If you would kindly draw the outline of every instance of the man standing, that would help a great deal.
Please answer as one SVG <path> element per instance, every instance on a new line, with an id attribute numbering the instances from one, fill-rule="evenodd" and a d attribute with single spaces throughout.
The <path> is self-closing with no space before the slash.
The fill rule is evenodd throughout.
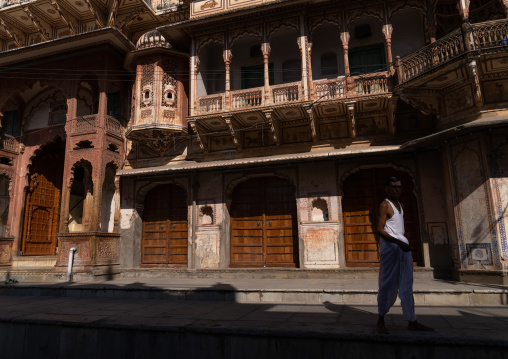
<path id="1" fill-rule="evenodd" d="M 380 236 L 379 242 L 380 252 L 379 286 L 378 297 L 378 310 L 379 316 L 375 331 L 381 334 L 389 334 L 385 325 L 384 316 L 395 303 L 398 291 L 401 302 L 404 319 L 408 321 L 408 330 L 431 331 L 434 330 L 417 322 L 414 308 L 413 287 L 413 263 L 408 239 L 404 235 L 405 231 L 404 224 L 404 214 L 402 206 L 398 201 L 401 191 L 401 181 L 395 177 L 389 177 L 385 183 L 385 190 L 388 197 L 380 204 L 377 230 Z"/>

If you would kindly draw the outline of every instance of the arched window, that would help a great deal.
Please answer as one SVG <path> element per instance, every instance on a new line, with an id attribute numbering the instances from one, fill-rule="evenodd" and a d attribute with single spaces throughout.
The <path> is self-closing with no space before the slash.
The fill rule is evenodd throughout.
<path id="1" fill-rule="evenodd" d="M 9 185 L 10 179 L 6 176 L 0 176 L 0 237 L 5 237 L 6 233 L 8 217 L 9 207 L 10 202 L 9 189 Z"/>

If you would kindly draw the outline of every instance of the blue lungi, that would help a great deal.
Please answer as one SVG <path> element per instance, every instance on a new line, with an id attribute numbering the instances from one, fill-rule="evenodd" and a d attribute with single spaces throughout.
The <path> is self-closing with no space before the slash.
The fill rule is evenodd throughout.
<path id="1" fill-rule="evenodd" d="M 378 303 L 378 312 L 380 316 L 384 316 L 388 312 L 395 302 L 398 294 L 401 301 L 404 319 L 410 321 L 415 321 L 416 317 L 414 305 L 413 290 L 413 265 L 411 251 L 405 252 L 396 244 L 385 240 L 381 236 L 380 241 L 380 259 L 379 280 Z"/>

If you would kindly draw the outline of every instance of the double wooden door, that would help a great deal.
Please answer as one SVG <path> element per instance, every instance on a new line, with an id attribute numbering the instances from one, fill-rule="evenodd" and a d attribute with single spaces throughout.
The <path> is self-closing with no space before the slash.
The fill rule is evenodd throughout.
<path id="1" fill-rule="evenodd" d="M 402 185 L 402 193 L 399 200 L 404 210 L 405 235 L 409 240 L 412 251 L 413 261 L 417 263 L 421 263 L 421 244 L 419 228 L 419 219 L 416 198 L 414 194 L 414 185 L 412 179 L 407 173 L 388 168 L 362 170 L 348 177 L 343 185 L 343 204 L 346 262 L 348 266 L 379 266 L 379 259 L 378 236 L 376 232 L 378 207 L 380 203 L 386 198 L 385 185 L 386 178 L 394 176 L 400 178 Z"/>
<path id="2" fill-rule="evenodd" d="M 154 266 L 187 266 L 188 230 L 188 224 L 187 217 L 188 211 L 186 191 L 181 187 L 175 185 L 167 184 L 156 187 L 147 193 L 145 200 L 143 219 L 142 256 L 142 264 Z"/>
<path id="3" fill-rule="evenodd" d="M 296 199 L 294 186 L 289 181 L 274 177 L 258 178 L 245 181 L 236 187 L 233 193 L 231 209 L 231 243 L 230 247 L 231 267 L 296 267 L 298 263 L 298 248 Z"/>
<path id="4" fill-rule="evenodd" d="M 48 154 L 42 154 L 34 159 L 29 181 L 29 190 L 26 198 L 22 247 L 23 255 L 56 255 L 57 236 L 60 210 L 61 193 L 64 159 L 64 152 L 57 152 L 59 146 L 55 145 L 50 148 Z"/>

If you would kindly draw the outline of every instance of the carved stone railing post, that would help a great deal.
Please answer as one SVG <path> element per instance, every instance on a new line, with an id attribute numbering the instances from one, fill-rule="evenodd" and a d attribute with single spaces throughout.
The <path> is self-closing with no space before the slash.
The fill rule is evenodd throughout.
<path id="1" fill-rule="evenodd" d="M 264 42 L 263 44 L 262 42 L 261 48 L 263 56 L 264 66 L 264 99 L 265 105 L 267 105 L 271 103 L 270 94 L 269 71 L 269 58 L 271 50 L 270 44 L 268 42 Z"/>
<path id="2" fill-rule="evenodd" d="M 351 77 L 349 63 L 348 50 L 348 46 L 350 38 L 350 36 L 349 32 L 342 32 L 340 36 L 342 44 L 344 56 L 344 67 L 346 79 L 346 95 L 349 95 L 353 90 L 353 82 Z"/>
<path id="3" fill-rule="evenodd" d="M 389 65 L 389 67 L 388 67 L 390 75 L 393 74 L 393 66 L 392 62 L 393 62 L 392 54 L 391 37 L 393 30 L 393 28 L 391 24 L 387 24 L 382 26 L 382 31 L 384 35 L 386 44 L 387 61 Z"/>
<path id="4" fill-rule="evenodd" d="M 356 138 L 357 136 L 356 128 L 355 109 L 355 102 L 348 102 L 346 103 L 349 120 L 350 134 L 352 138 Z"/>
<path id="5" fill-rule="evenodd" d="M 463 21 L 468 19 L 469 17 L 469 12 L 470 0 L 458 0 L 457 3 L 457 9 Z"/>
<path id="6" fill-rule="evenodd" d="M 398 83 L 401 83 L 405 81 L 403 67 L 401 61 L 400 56 L 396 56 L 395 65 L 396 71 L 397 73 Z"/>
<path id="7" fill-rule="evenodd" d="M 230 67 L 232 58 L 232 54 L 231 50 L 224 50 L 223 53 L 223 57 L 225 65 L 225 107 L 226 111 L 229 110 L 230 106 L 230 93 L 231 89 L 230 82 Z"/>

